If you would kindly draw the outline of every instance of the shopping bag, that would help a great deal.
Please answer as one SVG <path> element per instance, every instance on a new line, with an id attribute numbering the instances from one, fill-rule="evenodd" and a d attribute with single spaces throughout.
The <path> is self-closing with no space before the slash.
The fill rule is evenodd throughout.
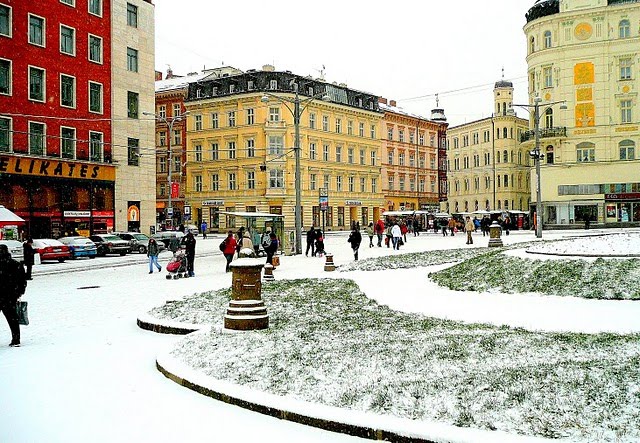
<path id="1" fill-rule="evenodd" d="M 40 265 L 41 263 L 41 255 L 39 253 L 35 253 L 34 256 L 34 265 Z"/>
<path id="2" fill-rule="evenodd" d="M 26 301 L 18 301 L 16 307 L 18 319 L 20 325 L 27 325 L 29 324 L 28 313 L 28 302 Z"/>

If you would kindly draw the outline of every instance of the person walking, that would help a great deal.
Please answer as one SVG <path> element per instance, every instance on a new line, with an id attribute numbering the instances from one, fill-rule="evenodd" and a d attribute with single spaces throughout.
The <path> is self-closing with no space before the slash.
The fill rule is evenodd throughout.
<path id="1" fill-rule="evenodd" d="M 466 244 L 469 245 L 469 244 L 473 244 L 472 233 L 473 233 L 475 229 L 475 225 L 473 221 L 471 220 L 469 216 L 466 217 L 465 229 L 467 236 L 467 240 Z"/>
<path id="2" fill-rule="evenodd" d="M 405 244 L 407 240 L 406 237 L 408 230 L 408 228 L 405 222 L 403 220 L 400 225 L 401 232 L 403 239 L 403 240 Z"/>
<path id="3" fill-rule="evenodd" d="M 149 259 L 149 274 L 153 274 L 153 267 L 155 266 L 159 273 L 163 268 L 159 265 L 158 260 L 159 248 L 157 242 L 152 236 L 148 241 L 147 256 Z"/>
<path id="4" fill-rule="evenodd" d="M 230 272 L 230 265 L 233 259 L 233 257 L 236 251 L 237 243 L 234 237 L 233 231 L 229 230 L 226 237 L 221 246 L 222 252 L 226 259 L 226 265 L 225 272 Z"/>
<path id="5" fill-rule="evenodd" d="M 276 252 L 277 252 L 278 248 L 278 241 L 275 233 L 271 231 L 270 236 L 270 243 L 265 249 L 265 251 L 267 255 L 266 263 L 273 265 L 273 257 Z"/>
<path id="6" fill-rule="evenodd" d="M 368 236 L 370 241 L 369 246 L 370 248 L 374 246 L 373 242 L 374 232 L 374 227 L 373 223 L 369 223 L 369 224 L 366 229 L 366 232 Z"/>
<path id="7" fill-rule="evenodd" d="M 203 221 L 201 225 L 201 231 L 203 236 L 203 240 L 207 238 L 207 230 L 208 226 L 206 221 Z"/>
<path id="8" fill-rule="evenodd" d="M 354 258 L 357 262 L 358 258 L 358 252 L 362 239 L 361 233 L 358 231 L 360 230 L 353 228 L 349 236 L 348 241 L 351 245 L 354 254 Z"/>
<path id="9" fill-rule="evenodd" d="M 391 228 L 391 232 L 393 247 L 394 250 L 399 250 L 400 246 L 400 241 L 402 238 L 402 234 L 400 226 L 399 226 L 396 221 Z"/>
<path id="10" fill-rule="evenodd" d="M 23 243 L 24 264 L 26 268 L 26 280 L 32 280 L 32 269 L 34 262 L 35 251 L 33 248 L 33 238 L 28 238 L 26 242 Z"/>
<path id="11" fill-rule="evenodd" d="M 27 282 L 23 266 L 17 261 L 12 259 L 7 246 L 3 244 L 0 247 L 0 310 L 4 315 L 7 321 L 13 338 L 8 346 L 15 347 L 20 347 L 20 330 L 17 309 L 17 302 L 24 293 L 27 285 Z"/>
<path id="12" fill-rule="evenodd" d="M 316 231 L 315 253 L 316 256 L 322 257 L 325 252 L 324 249 L 324 239 L 322 231 L 318 228 Z"/>
<path id="13" fill-rule="evenodd" d="M 309 250 L 310 248 L 311 250 L 312 257 L 315 256 L 315 249 L 316 231 L 314 226 L 312 225 L 310 229 L 306 232 L 306 247 L 305 256 L 308 256 Z"/>
<path id="14" fill-rule="evenodd" d="M 384 221 L 380 218 L 376 223 L 374 227 L 374 231 L 377 236 L 377 246 L 380 247 L 382 246 L 382 242 L 383 236 L 385 229 Z"/>
<path id="15" fill-rule="evenodd" d="M 453 236 L 454 236 L 454 231 L 456 227 L 456 222 L 454 218 L 452 217 L 451 217 L 448 222 L 448 226 L 450 231 L 450 235 Z"/>
<path id="16" fill-rule="evenodd" d="M 192 232 L 188 232 L 185 238 L 184 242 L 187 261 L 187 274 L 190 278 L 195 276 L 194 271 L 195 249 L 196 245 L 196 240 Z"/>

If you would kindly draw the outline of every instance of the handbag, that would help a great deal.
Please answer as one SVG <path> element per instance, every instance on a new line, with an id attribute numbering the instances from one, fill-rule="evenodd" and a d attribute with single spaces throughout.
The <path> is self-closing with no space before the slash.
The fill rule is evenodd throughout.
<path id="1" fill-rule="evenodd" d="M 26 301 L 18 301 L 16 305 L 16 309 L 17 313 L 18 321 L 20 325 L 29 325 L 28 312 L 28 302 Z"/>

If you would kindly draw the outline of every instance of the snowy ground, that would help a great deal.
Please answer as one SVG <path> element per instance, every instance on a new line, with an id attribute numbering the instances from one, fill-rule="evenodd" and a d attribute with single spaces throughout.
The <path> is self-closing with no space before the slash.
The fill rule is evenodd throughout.
<path id="1" fill-rule="evenodd" d="M 187 390 L 169 381 L 155 369 L 155 356 L 174 345 L 179 338 L 142 331 L 136 325 L 136 317 L 168 299 L 176 299 L 192 293 L 230 286 L 231 274 L 224 274 L 224 260 L 217 249 L 220 239 L 199 240 L 195 279 L 166 281 L 162 272 L 149 275 L 143 256 L 112 257 L 59 264 L 53 263 L 37 266 L 25 297 L 29 302 L 31 325 L 22 328 L 23 347 L 16 349 L 0 346 L 0 442 L 28 442 L 199 441 L 232 438 L 241 442 L 259 439 L 270 441 L 344 442 L 358 439 L 281 421 L 217 402 Z M 416 282 L 400 270 L 382 286 L 374 283 L 371 273 L 365 273 L 358 283 L 366 293 L 368 283 L 375 299 L 395 309 L 462 320 L 526 325 L 534 329 L 545 329 L 545 320 L 550 328 L 568 317 L 547 320 L 539 315 L 545 305 L 527 306 L 530 296 L 509 295 L 511 316 L 497 300 L 489 307 L 477 305 L 478 309 L 467 309 L 466 304 L 474 297 L 460 298 L 454 303 L 419 303 L 414 296 Z M 438 234 L 423 235 L 410 239 L 400 253 L 386 248 L 368 248 L 364 239 L 361 258 L 433 249 L 466 248 L 464 236 L 444 237 Z M 566 309 L 573 330 L 599 323 L 605 331 L 615 322 L 594 314 L 603 306 L 582 307 L 583 300 L 565 299 L 553 309 Z M 324 258 L 283 257 L 281 267 L 276 270 L 277 278 L 327 277 L 323 270 Z M 353 260 L 344 233 L 327 236 L 327 250 L 333 253 L 337 266 Z M 640 317 L 635 304 L 608 312 L 609 316 Z M 532 233 L 513 232 L 504 243 L 535 240 Z M 545 239 L 587 234 L 582 232 L 545 232 Z M 595 317 L 584 322 L 574 318 L 576 306 Z M 0 334 L 8 343 L 10 335 L 5 322 L 0 320 Z M 486 246 L 488 238 L 475 234 L 476 246 Z M 166 264 L 168 254 L 160 262 Z"/>

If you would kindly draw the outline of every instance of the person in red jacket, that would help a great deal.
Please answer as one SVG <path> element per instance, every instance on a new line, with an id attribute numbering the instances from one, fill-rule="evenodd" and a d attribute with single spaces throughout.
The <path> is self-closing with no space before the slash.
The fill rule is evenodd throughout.
<path id="1" fill-rule="evenodd" d="M 236 251 L 237 243 L 232 231 L 230 229 L 228 232 L 227 238 L 223 241 L 224 243 L 223 255 L 225 256 L 226 260 L 226 272 L 230 272 L 230 265 L 232 261 L 234 255 Z"/>
<path id="2" fill-rule="evenodd" d="M 374 232 L 376 233 L 377 237 L 377 246 L 380 247 L 382 246 L 382 240 L 385 229 L 385 225 L 383 220 L 379 219 L 376 223 L 374 227 Z"/>

